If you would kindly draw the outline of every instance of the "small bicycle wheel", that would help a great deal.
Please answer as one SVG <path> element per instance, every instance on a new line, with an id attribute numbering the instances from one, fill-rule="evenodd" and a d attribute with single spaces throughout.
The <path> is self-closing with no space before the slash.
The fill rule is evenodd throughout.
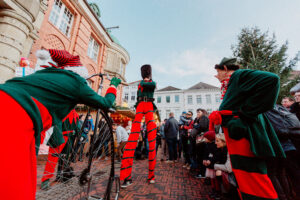
<path id="1" fill-rule="evenodd" d="M 87 141 L 83 141 L 81 135 L 74 136 L 72 141 L 70 140 L 68 154 L 64 154 L 60 153 L 60 149 L 56 148 L 50 152 L 56 159 L 52 159 L 51 155 L 49 160 L 47 156 L 38 156 L 37 190 L 36 199 L 97 199 L 94 195 L 101 197 L 100 199 L 110 199 L 110 189 L 112 184 L 111 177 L 114 177 L 114 139 L 112 129 L 112 122 L 105 112 L 98 111 L 97 119 L 95 121 L 95 131 L 89 135 Z M 49 181 L 49 187 L 45 190 L 40 189 L 42 176 L 48 173 L 48 174 L 52 175 Z M 55 168 L 55 161 L 59 160 L 57 165 Z M 45 168 L 46 161 L 48 167 Z M 53 168 L 48 168 L 50 164 Z"/>

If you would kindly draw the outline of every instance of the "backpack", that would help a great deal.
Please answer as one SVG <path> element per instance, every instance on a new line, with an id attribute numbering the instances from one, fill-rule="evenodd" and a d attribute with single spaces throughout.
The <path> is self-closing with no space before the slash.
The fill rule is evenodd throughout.
<path id="1" fill-rule="evenodd" d="M 275 107 L 271 110 L 267 111 L 265 114 L 269 120 L 278 136 L 285 136 L 289 138 L 295 136 L 300 136 L 300 122 L 294 113 L 289 112 L 285 107 L 279 105 L 275 105 Z"/>

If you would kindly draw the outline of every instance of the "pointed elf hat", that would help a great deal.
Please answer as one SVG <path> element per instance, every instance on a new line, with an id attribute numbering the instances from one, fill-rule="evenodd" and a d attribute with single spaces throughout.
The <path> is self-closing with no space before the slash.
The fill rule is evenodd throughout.
<path id="1" fill-rule="evenodd" d="M 51 49 L 47 50 L 43 49 L 45 50 L 38 50 L 36 54 L 37 57 L 41 67 L 45 68 L 50 67 L 54 67 L 56 68 L 69 70 L 74 72 L 85 78 L 89 77 L 88 71 L 87 70 L 82 64 L 79 55 L 75 56 L 69 53 L 68 51 L 64 50 L 59 50 Z"/>
<path id="2" fill-rule="evenodd" d="M 57 67 L 60 68 L 64 69 L 66 66 L 71 67 L 78 66 L 82 66 L 82 64 L 78 55 L 76 56 L 74 56 L 67 51 L 65 50 L 61 50 L 49 49 L 49 52 L 52 59 L 54 61 L 57 63 Z"/>

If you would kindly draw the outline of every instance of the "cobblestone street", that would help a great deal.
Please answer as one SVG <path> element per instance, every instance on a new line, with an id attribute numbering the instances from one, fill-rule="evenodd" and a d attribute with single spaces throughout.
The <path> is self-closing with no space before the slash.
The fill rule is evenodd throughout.
<path id="1" fill-rule="evenodd" d="M 183 200 L 187 199 L 190 200 L 194 199 L 209 200 L 208 193 L 211 191 L 210 186 L 204 185 L 204 179 L 196 179 L 189 171 L 182 167 L 182 161 L 174 164 L 170 164 L 163 162 L 158 157 L 155 171 L 156 179 L 156 184 L 147 184 L 148 166 L 148 160 L 134 160 L 132 176 L 133 180 L 133 184 L 125 189 L 120 189 L 119 199 L 130 200 L 143 200 L 147 199 L 156 200 L 165 200 L 178 199 Z M 77 177 L 68 184 L 62 184 L 58 185 L 54 183 L 50 184 L 53 186 L 47 192 L 40 192 L 40 183 L 38 183 L 37 190 L 37 199 L 68 199 L 72 200 L 77 199 L 83 199 L 83 194 L 86 189 L 79 186 Z M 101 197 L 103 194 L 106 187 L 106 182 L 102 181 L 101 178 L 94 177 L 94 179 L 90 194 Z M 38 166 L 38 177 L 40 177 L 43 171 L 44 164 L 40 163 Z M 116 175 L 119 175 L 120 164 L 116 164 Z M 110 171 L 108 167 L 106 171 Z M 54 178 L 50 180 L 54 181 Z M 104 163 L 108 161 L 103 161 Z"/>
<path id="2" fill-rule="evenodd" d="M 182 200 L 189 199 L 187 200 L 198 199 L 206 200 L 210 199 L 208 196 L 209 191 L 211 190 L 209 186 L 203 184 L 203 179 L 197 179 L 192 176 L 189 171 L 182 167 L 182 163 L 170 164 L 163 162 L 158 159 L 155 172 L 156 178 L 156 184 L 147 184 L 148 160 L 134 161 L 133 170 L 133 184 L 125 189 L 121 189 L 120 199 L 129 200 L 151 199 L 152 200 L 165 200 L 178 199 Z"/>

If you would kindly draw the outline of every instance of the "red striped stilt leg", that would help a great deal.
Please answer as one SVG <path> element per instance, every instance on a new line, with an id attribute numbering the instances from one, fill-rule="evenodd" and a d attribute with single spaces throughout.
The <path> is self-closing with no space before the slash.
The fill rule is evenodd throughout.
<path id="1" fill-rule="evenodd" d="M 153 180 L 155 179 L 154 175 L 154 171 L 156 162 L 156 124 L 153 115 L 153 105 L 151 102 L 147 102 L 149 103 L 146 103 L 146 108 L 145 121 L 147 126 L 147 130 L 149 147 L 149 154 L 148 158 L 149 160 L 149 168 L 148 181 Z"/>
<path id="2" fill-rule="evenodd" d="M 143 112 L 143 102 L 141 102 L 138 106 L 136 110 L 136 113 L 135 118 L 132 124 L 131 132 L 128 139 L 127 143 L 125 146 L 121 164 L 120 176 L 120 180 L 130 180 L 131 178 L 132 167 L 135 150 L 137 145 L 137 141 L 139 137 L 141 126 L 141 121 L 144 115 Z"/>
<path id="3" fill-rule="evenodd" d="M 279 198 L 273 186 L 271 181 L 267 175 L 267 168 L 265 160 L 261 158 L 256 157 L 251 151 L 250 144 L 248 140 L 244 138 L 239 140 L 235 140 L 229 137 L 228 129 L 226 127 L 222 127 L 225 135 L 227 146 L 231 161 L 232 169 L 237 181 L 239 192 L 242 200 L 274 200 Z"/>

